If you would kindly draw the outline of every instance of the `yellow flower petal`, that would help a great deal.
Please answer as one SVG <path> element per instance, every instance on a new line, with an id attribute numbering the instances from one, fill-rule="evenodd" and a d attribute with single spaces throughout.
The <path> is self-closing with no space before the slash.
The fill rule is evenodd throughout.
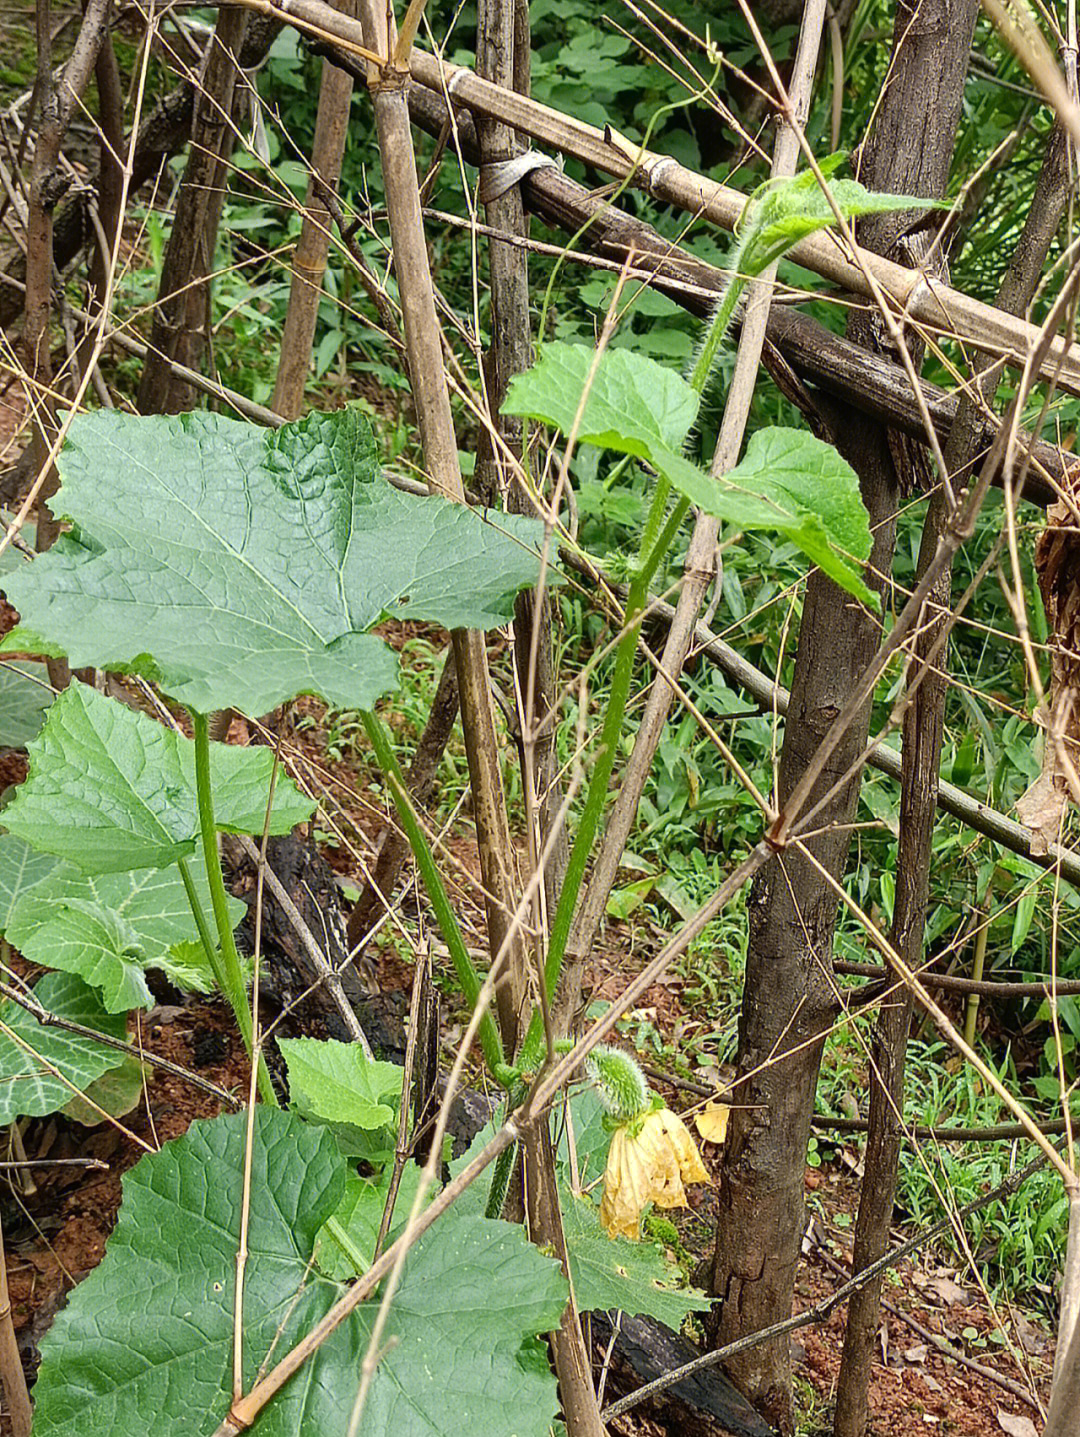
<path id="1" fill-rule="evenodd" d="M 703 1141 L 715 1144 L 723 1144 L 726 1138 L 726 1134 L 731 1108 L 726 1104 L 710 1100 L 703 1109 L 695 1115 L 695 1125 Z"/>
<path id="2" fill-rule="evenodd" d="M 687 1203 L 681 1175 L 681 1166 L 677 1149 L 673 1143 L 664 1121 L 665 1109 L 646 1115 L 638 1141 L 651 1176 L 649 1199 L 661 1208 L 685 1207 Z"/>
<path id="3" fill-rule="evenodd" d="M 609 1236 L 623 1235 L 635 1241 L 639 1238 L 641 1213 L 650 1202 L 660 1209 L 688 1206 L 683 1182 L 710 1182 L 693 1139 L 682 1120 L 666 1108 L 647 1114 L 642 1120 L 618 1129 L 613 1135 L 605 1173 L 601 1220 Z"/>
<path id="4" fill-rule="evenodd" d="M 602 1224 L 611 1237 L 621 1235 L 635 1241 L 639 1238 L 641 1213 L 648 1201 L 650 1181 L 648 1170 L 642 1161 L 633 1141 L 627 1138 L 627 1128 L 620 1128 L 613 1135 L 606 1168 L 600 1215 Z"/>
<path id="5" fill-rule="evenodd" d="M 654 1115 L 661 1122 L 670 1147 L 676 1158 L 681 1180 L 686 1183 L 710 1183 L 710 1177 L 703 1164 L 697 1145 L 682 1119 L 666 1108 Z"/>

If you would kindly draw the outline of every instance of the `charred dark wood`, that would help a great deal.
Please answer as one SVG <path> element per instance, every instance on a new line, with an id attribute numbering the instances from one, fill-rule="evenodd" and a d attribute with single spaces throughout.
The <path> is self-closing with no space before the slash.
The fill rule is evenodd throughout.
<path id="1" fill-rule="evenodd" d="M 264 886 L 261 929 L 260 996 L 290 1015 L 290 1030 L 347 1041 L 350 1036 L 297 931 L 268 886 Z M 344 913 L 334 874 L 310 838 L 296 833 L 268 839 L 267 861 L 321 947 L 330 967 L 339 974 L 348 999 L 359 1010 L 367 994 L 360 976 L 348 960 Z M 255 869 L 236 842 L 224 840 L 233 893 L 248 905 L 249 911 L 237 931 L 237 943 L 242 953 L 254 952 L 254 907 L 257 891 Z"/>
<path id="2" fill-rule="evenodd" d="M 432 706 L 406 779 L 408 791 L 415 805 L 422 810 L 429 804 L 434 795 L 438 769 L 458 715 L 458 692 L 456 668 L 452 654 L 448 651 Z M 349 919 L 347 932 L 350 950 L 362 943 L 374 923 L 390 901 L 408 849 L 407 840 L 399 827 L 394 823 L 384 830 L 371 880 L 363 890 Z"/>
<path id="3" fill-rule="evenodd" d="M 673 1437 L 777 1437 L 774 1431 L 716 1367 L 710 1367 L 687 1376 L 652 1399 L 642 1413 Z M 651 1318 L 622 1314 L 609 1368 L 605 1393 L 620 1396 L 699 1357 L 701 1352 L 685 1338 Z M 593 1313 L 591 1319 L 594 1341 L 594 1365 L 601 1365 L 611 1340 L 612 1322 L 606 1313 Z"/>

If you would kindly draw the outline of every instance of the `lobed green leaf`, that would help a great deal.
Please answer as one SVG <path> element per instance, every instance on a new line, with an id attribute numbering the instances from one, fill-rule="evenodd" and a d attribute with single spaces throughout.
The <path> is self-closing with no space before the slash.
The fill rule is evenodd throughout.
<path id="1" fill-rule="evenodd" d="M 36 1386 L 35 1437 L 83 1437 L 90 1431 L 122 1437 L 209 1437 L 229 1410 L 237 1244 L 239 1239 L 247 1114 L 193 1123 L 187 1134 L 140 1161 L 123 1179 L 124 1201 L 103 1262 L 73 1292 L 42 1343 L 42 1364 Z M 533 1338 L 558 1324 L 568 1292 L 558 1266 L 532 1247 L 519 1227 L 455 1215 L 452 1209 L 417 1243 L 406 1262 L 360 1429 L 364 1437 L 455 1437 L 479 1432 L 488 1437 L 546 1437 L 558 1405 L 555 1381 Z M 244 1308 L 244 1389 L 316 1324 L 345 1290 L 312 1265 L 313 1243 L 344 1195 L 347 1169 L 328 1131 L 281 1110 L 255 1109 Z M 346 1430 L 378 1304 L 376 1297 L 345 1320 L 265 1409 L 258 1422 L 259 1437 L 319 1437 Z"/>
<path id="2" fill-rule="evenodd" d="M 411 618 L 457 627 L 490 628 L 510 620 L 516 593 L 537 581 L 543 529 L 538 520 L 476 511 L 444 500 L 403 495 L 380 476 L 371 428 L 356 410 L 329 414 L 315 414 L 275 431 L 209 413 L 144 417 L 105 411 L 76 416 L 58 462 L 63 485 L 50 507 L 73 527 L 43 556 L 4 579 L 7 592 L 27 625 L 6 640 L 8 651 L 42 639 L 61 648 L 73 665 L 145 672 L 177 699 L 199 712 L 232 707 L 257 716 L 302 693 L 318 693 L 331 703 L 368 709 L 397 683 L 397 660 L 382 640 L 365 632 L 384 617 Z"/>
<path id="3" fill-rule="evenodd" d="M 3 814 L 8 829 L 42 852 L 61 856 L 89 874 L 167 866 L 195 852 L 199 831 L 192 741 L 84 685 L 74 682 L 53 704 L 39 738 L 29 746 L 30 773 Z M 269 748 L 212 744 L 211 769 L 217 826 L 227 832 L 262 833 L 275 757 Z M 315 805 L 299 792 L 287 775 L 277 776 L 269 832 L 280 835 L 311 816 Z"/>
<path id="4" fill-rule="evenodd" d="M 576 424 L 577 441 L 650 460 L 657 450 L 676 450 L 684 443 L 696 419 L 701 396 L 675 371 L 628 349 L 607 349 L 598 359 L 590 346 L 557 341 L 541 344 L 536 365 L 511 379 L 503 413 L 539 419 L 569 434 Z"/>
<path id="5" fill-rule="evenodd" d="M 740 225 L 739 268 L 741 273 L 757 275 L 801 240 L 822 229 L 837 226 L 835 211 L 813 171 L 807 170 L 793 178 L 767 181 L 751 198 Z M 821 168 L 828 180 L 830 193 L 837 208 L 848 221 L 869 214 L 934 207 L 935 201 L 904 195 L 870 192 L 856 180 L 828 178 L 844 157 L 836 154 L 821 164 Z"/>
<path id="6" fill-rule="evenodd" d="M 2 832 L 0 836 L 0 934 L 6 933 L 14 907 L 21 897 L 33 891 L 43 884 L 60 862 L 56 855 L 40 852 L 29 845 L 25 840 L 10 833 Z"/>
<path id="7" fill-rule="evenodd" d="M 685 458 L 669 441 L 680 443 L 696 411 L 697 396 L 689 385 L 663 366 L 629 350 L 605 351 L 598 360 L 589 346 L 558 343 L 541 346 L 536 366 L 513 380 L 506 411 L 527 416 L 566 430 L 579 418 L 578 439 L 647 461 L 696 506 L 740 530 L 773 532 L 785 536 L 841 587 L 876 609 L 879 600 L 862 579 L 862 568 L 872 548 L 869 524 L 854 471 L 832 447 L 802 430 L 767 428 L 752 435 L 741 463 L 718 479 Z M 580 416 L 581 396 L 592 383 Z"/>
<path id="8" fill-rule="evenodd" d="M 0 665 L 0 747 L 22 748 L 36 736 L 42 727 L 45 715 L 55 696 L 43 664 L 28 662 L 7 662 Z"/>
<path id="9" fill-rule="evenodd" d="M 174 947 L 194 942 L 199 934 L 178 868 L 86 875 L 67 863 L 54 866 L 39 883 L 14 901 L 3 935 L 30 961 L 77 975 L 101 992 L 109 1013 L 152 1007 L 154 1001 L 145 979 L 146 970 L 155 966 L 182 983 L 189 973 L 182 955 L 179 964 L 174 957 Z M 204 868 L 200 858 L 191 863 L 192 880 L 206 912 L 211 902 Z M 240 900 L 228 898 L 229 917 L 235 927 L 247 910 Z M 0 839 L 0 852 L 13 838 Z"/>
<path id="10" fill-rule="evenodd" d="M 43 1024 L 14 1001 L 6 1000 L 0 1004 L 0 1124 L 8 1124 L 23 1116 L 41 1117 L 62 1109 L 105 1074 L 126 1062 L 122 1051 L 96 1043 L 93 1039 Z M 75 975 L 60 973 L 44 973 L 34 989 L 34 997 L 49 1012 L 120 1039 L 126 1036 L 126 1016 L 109 1014 L 95 991 Z"/>
<path id="11" fill-rule="evenodd" d="M 339 1041 L 303 1038 L 278 1041 L 286 1063 L 292 1102 L 305 1116 L 326 1123 L 343 1123 L 360 1129 L 379 1129 L 392 1122 L 401 1093 L 402 1069 L 397 1065 L 368 1059 L 358 1045 Z"/>
<path id="12" fill-rule="evenodd" d="M 342 1201 L 333 1216 L 363 1260 L 361 1272 L 366 1271 L 373 1259 L 390 1185 L 392 1166 L 388 1164 L 374 1179 L 350 1173 Z M 351 1280 L 357 1273 L 357 1266 L 336 1237 L 332 1224 L 328 1223 L 320 1231 L 315 1244 L 315 1259 L 324 1274 L 341 1281 Z M 403 1169 L 388 1234 L 391 1241 L 409 1215 L 421 1177 L 421 1169 L 411 1160 Z"/>
<path id="13" fill-rule="evenodd" d="M 632 1242 L 623 1237 L 610 1238 L 601 1226 L 598 1208 L 589 1196 L 574 1196 L 568 1186 L 560 1185 L 563 1224 L 575 1297 L 580 1311 L 620 1310 L 630 1315 L 646 1314 L 678 1331 L 689 1312 L 709 1310 L 710 1300 L 698 1290 L 674 1285 L 677 1274 L 658 1245 L 649 1241 Z"/>

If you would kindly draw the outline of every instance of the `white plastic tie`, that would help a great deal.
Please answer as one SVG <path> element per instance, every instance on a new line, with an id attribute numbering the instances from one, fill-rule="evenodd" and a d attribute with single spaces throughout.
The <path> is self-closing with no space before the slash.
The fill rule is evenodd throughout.
<path id="1" fill-rule="evenodd" d="M 453 98 L 456 85 L 470 73 L 465 68 L 456 68 L 450 76 L 445 85 L 445 91 L 446 95 L 449 99 Z"/>
<path id="2" fill-rule="evenodd" d="M 530 173 L 538 169 L 558 166 L 553 158 L 535 150 L 530 150 L 511 158 L 484 165 L 481 170 L 478 196 L 481 203 L 485 205 L 498 198 L 520 182 Z"/>

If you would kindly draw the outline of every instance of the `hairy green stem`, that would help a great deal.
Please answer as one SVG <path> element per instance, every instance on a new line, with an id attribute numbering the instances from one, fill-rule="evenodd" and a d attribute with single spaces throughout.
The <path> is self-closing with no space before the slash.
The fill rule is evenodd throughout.
<path id="1" fill-rule="evenodd" d="M 550 1000 L 556 989 L 579 895 L 606 801 L 618 743 L 630 690 L 641 616 L 652 579 L 690 506 L 687 498 L 680 498 L 665 523 L 664 518 L 671 490 L 670 480 L 659 474 L 640 543 L 638 568 L 631 579 L 625 613 L 625 628 L 617 649 L 615 671 L 602 727 L 600 744 L 552 923 L 545 966 L 545 986 Z M 742 246 L 736 251 L 733 277 L 713 316 L 688 383 L 701 395 L 747 281 L 737 273 Z M 519 1067 L 526 1072 L 536 1069 L 542 1058 L 542 1016 L 535 1009 L 521 1051 Z"/>
<path id="2" fill-rule="evenodd" d="M 249 1054 L 253 1047 L 253 1023 L 247 991 L 228 913 L 227 897 L 218 849 L 212 794 L 208 716 L 192 712 L 195 747 L 195 771 L 198 809 L 205 864 L 219 942 L 220 962 L 212 965 L 219 983 L 234 1012 Z M 263 1056 L 256 1055 L 258 1088 L 263 1101 L 272 1106 L 279 1105 Z"/>
<path id="3" fill-rule="evenodd" d="M 464 997 L 473 1009 L 477 1004 L 482 982 L 469 956 L 458 924 L 425 834 L 409 795 L 382 722 L 374 713 L 364 711 L 362 717 L 377 760 L 387 782 L 400 821 L 411 847 L 438 924 L 448 948 Z M 485 1060 L 491 1075 L 504 1087 L 510 1079 L 498 1029 L 491 1012 L 487 1010 L 481 1018 L 478 1033 Z"/>
<path id="4" fill-rule="evenodd" d="M 515 1143 L 506 1148 L 495 1161 L 484 1216 L 490 1219 L 497 1219 L 501 1217 L 518 1156 L 519 1145 Z"/>
<path id="5" fill-rule="evenodd" d="M 223 962 L 209 925 L 202 903 L 196 888 L 188 859 L 184 857 L 178 860 L 178 865 L 191 910 L 205 955 L 214 978 L 222 992 L 226 991 L 226 976 Z"/>
<path id="6" fill-rule="evenodd" d="M 661 534 L 671 490 L 670 480 L 664 474 L 658 474 L 656 478 L 655 490 L 640 542 L 637 567 L 642 569 L 656 552 L 658 540 Z"/>
<path id="7" fill-rule="evenodd" d="M 690 502 L 681 497 L 664 523 L 664 512 L 671 487 L 665 482 L 658 482 L 643 534 L 640 563 L 631 579 L 625 610 L 625 627 L 618 644 L 612 685 L 601 731 L 599 747 L 550 932 L 545 968 L 545 982 L 549 998 L 554 996 L 581 886 L 608 794 L 610 780 L 630 691 L 640 625 L 651 581 L 688 510 Z M 543 1057 L 544 1041 L 541 1013 L 534 1010 L 518 1063 L 523 1072 L 535 1070 Z"/>
<path id="8" fill-rule="evenodd" d="M 698 394 L 702 394 L 706 385 L 721 344 L 729 327 L 746 284 L 747 279 L 737 274 L 742 249 L 740 245 L 733 258 L 732 277 L 717 306 L 704 339 L 702 347 L 688 381 Z"/>

